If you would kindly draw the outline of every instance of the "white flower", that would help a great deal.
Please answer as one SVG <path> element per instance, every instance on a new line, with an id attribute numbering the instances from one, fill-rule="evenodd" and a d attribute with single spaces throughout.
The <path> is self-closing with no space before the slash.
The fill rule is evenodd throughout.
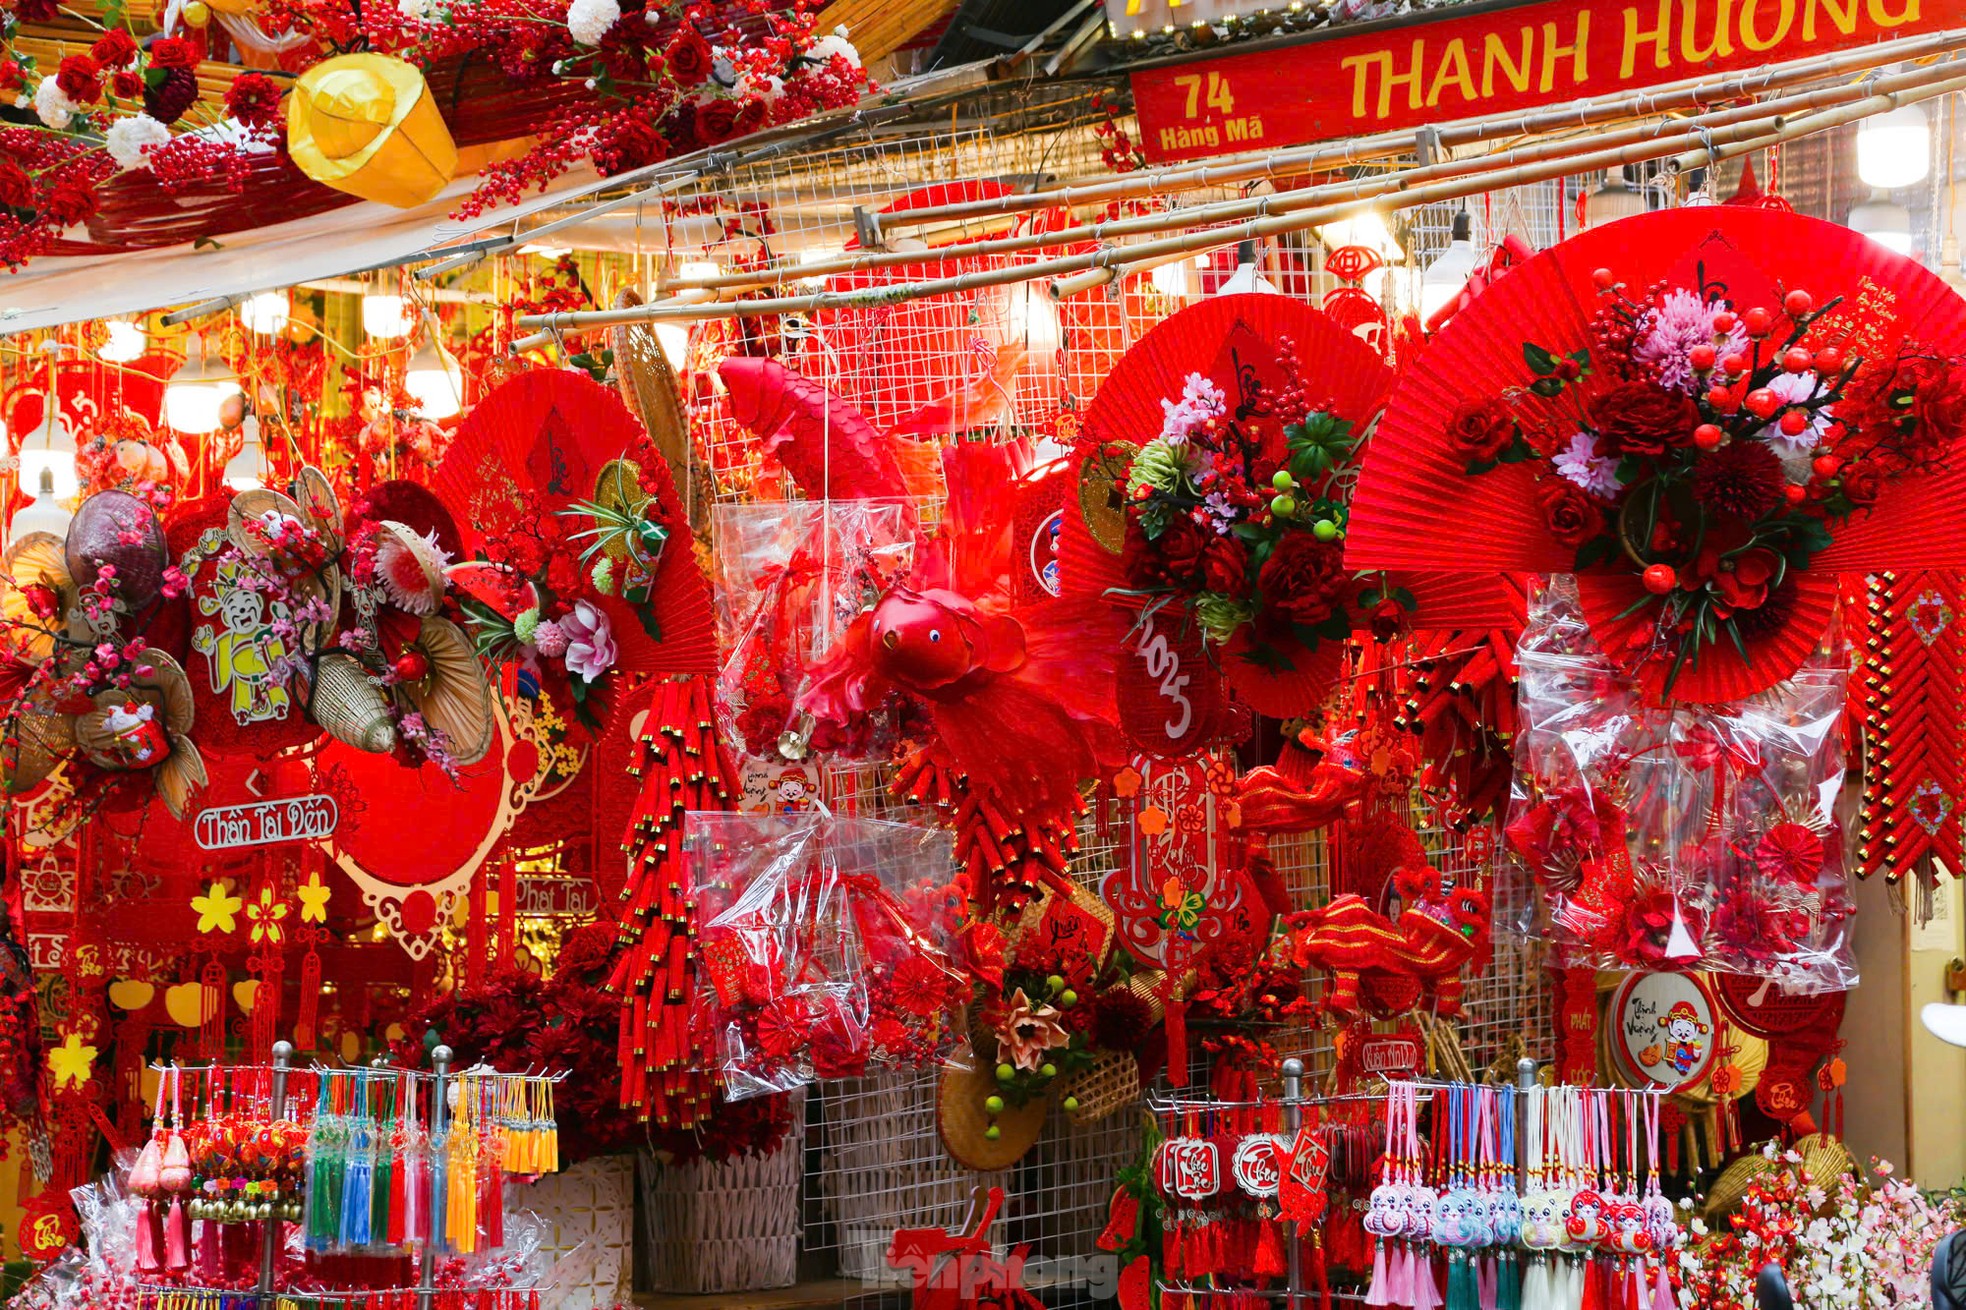
<path id="1" fill-rule="evenodd" d="M 432 6 L 431 0 L 397 0 L 398 11 L 403 17 L 416 21 L 425 21 L 431 16 Z"/>
<path id="2" fill-rule="evenodd" d="M 1790 436 L 1779 427 L 1780 411 L 1775 419 L 1763 427 L 1758 435 L 1790 453 L 1806 452 L 1818 446 L 1822 435 L 1834 420 L 1828 406 L 1809 411 L 1809 422 L 1800 433 Z M 1784 408 L 1804 404 L 1814 396 L 1818 389 L 1817 375 L 1811 370 L 1799 374 L 1779 373 L 1769 381 L 1768 388 L 1783 402 Z"/>
<path id="3" fill-rule="evenodd" d="M 1568 448 L 1554 456 L 1553 464 L 1559 474 L 1587 492 L 1607 499 L 1615 496 L 1622 486 L 1616 475 L 1618 461 L 1610 457 L 1599 457 L 1595 452 L 1595 438 L 1586 433 L 1580 432 L 1573 435 Z"/>
<path id="4" fill-rule="evenodd" d="M 857 50 L 847 38 L 848 29 L 842 24 L 830 34 L 817 38 L 806 52 L 809 58 L 823 62 L 836 55 L 843 57 L 853 68 L 861 67 L 861 59 Z"/>
<path id="5" fill-rule="evenodd" d="M 580 45 L 597 45 L 622 15 L 617 0 L 573 0 L 567 15 L 567 24 L 573 40 Z"/>
<path id="6" fill-rule="evenodd" d="M 46 126 L 55 130 L 65 130 L 79 107 L 59 87 L 54 77 L 50 76 L 42 79 L 35 89 L 33 103 L 37 115 Z"/>
<path id="7" fill-rule="evenodd" d="M 116 120 L 106 132 L 106 147 L 118 167 L 126 171 L 150 168 L 147 153 L 151 148 L 169 143 L 172 136 L 167 126 L 146 114 L 138 114 Z"/>

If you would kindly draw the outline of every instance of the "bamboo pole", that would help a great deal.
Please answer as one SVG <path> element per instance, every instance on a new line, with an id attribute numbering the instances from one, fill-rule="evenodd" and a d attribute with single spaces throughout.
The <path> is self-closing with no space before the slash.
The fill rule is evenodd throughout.
<path id="1" fill-rule="evenodd" d="M 677 297 L 729 299 L 724 293 L 890 267 L 938 265 L 1042 249 L 1051 249 L 1300 210 L 1336 198 L 1367 198 L 1439 178 L 1477 173 L 1645 139 L 1668 130 L 1667 120 L 1618 127 L 1596 136 L 1547 140 L 1476 156 L 1444 160 L 1405 171 L 1267 195 L 1005 237 L 966 242 L 924 251 L 866 251 L 810 263 L 700 278 L 666 280 L 660 284 Z M 1964 65 L 1944 61 L 1867 83 L 1855 82 L 1708 112 L 1669 124 L 1676 129 L 1707 128 L 1718 136 L 1731 129 L 1735 135 L 1757 121 L 1859 100 L 1871 95 L 1924 85 L 1958 73 Z"/>
<path id="2" fill-rule="evenodd" d="M 549 345 L 557 332 L 605 327 L 627 322 L 682 321 L 876 307 L 906 301 L 1050 278 L 1059 279 L 1051 293 L 1059 300 L 1114 280 L 1121 272 L 1248 240 L 1258 240 L 1327 224 L 1380 204 L 1389 209 L 1411 208 L 1503 188 L 1655 159 L 1719 150 L 1720 133 L 1699 128 L 1613 147 L 1395 191 L 1388 197 L 1372 200 L 1349 199 L 1145 243 L 1118 251 L 1105 249 L 1013 268 L 989 270 L 847 293 L 825 293 L 734 302 L 648 305 L 627 309 L 520 316 L 518 326 L 543 330 L 514 344 L 519 350 Z M 1761 133 L 1741 135 L 1731 148 L 1741 153 L 1966 88 L 1966 75 L 1899 91 L 1873 95 L 1852 104 L 1798 118 Z"/>
<path id="3" fill-rule="evenodd" d="M 1729 76 L 1688 79 L 1639 92 L 1614 93 L 1544 110 L 1466 119 L 1438 127 L 1438 143 L 1447 148 L 1515 135 L 1535 135 L 1572 127 L 1590 127 L 1608 117 L 1656 115 L 1738 98 L 1898 62 L 1945 54 L 1966 46 L 1966 28 L 1953 28 L 1919 37 L 1885 42 L 1835 54 L 1792 60 Z M 1411 150 L 1418 134 L 1408 130 L 1367 135 L 1341 142 L 1276 151 L 1258 158 L 1139 172 L 1112 179 L 1036 192 L 924 207 L 880 218 L 884 229 L 1144 198 L 1346 165 Z"/>
<path id="4" fill-rule="evenodd" d="M 1674 155 L 1674 150 L 1661 148 L 1671 139 L 1702 147 L 1677 157 L 1686 160 L 1722 150 L 1716 143 L 1721 133 L 1697 130 L 1616 149 L 1401 191 L 1391 208 L 1398 209 L 1456 199 L 1480 192 Z M 1901 91 L 1871 96 L 1852 104 L 1807 115 L 1758 133 L 1747 130 L 1751 125 L 1729 130 L 1731 154 L 1745 153 L 1966 88 L 1966 75 Z M 1108 253 L 1083 270 L 1067 270 L 1050 288 L 1053 298 L 1060 301 L 1110 282 L 1138 266 L 1230 243 L 1216 238 L 1233 229 L 1220 230 L 1144 244 Z M 1243 225 L 1248 230 L 1236 240 L 1264 237 L 1330 223 L 1371 206 L 1357 202 L 1344 202 Z"/>

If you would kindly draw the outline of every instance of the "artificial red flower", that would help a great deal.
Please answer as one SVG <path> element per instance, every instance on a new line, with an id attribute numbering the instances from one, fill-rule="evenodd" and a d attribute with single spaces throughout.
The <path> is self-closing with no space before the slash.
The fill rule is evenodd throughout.
<path id="1" fill-rule="evenodd" d="M 664 53 L 664 60 L 669 76 L 681 86 L 694 87 L 702 84 L 709 76 L 714 58 L 710 46 L 694 28 L 685 27 Z"/>
<path id="2" fill-rule="evenodd" d="M 762 1054 L 775 1061 L 785 1061 L 806 1042 L 812 1018 L 802 997 L 780 995 L 762 1008 L 754 1021 L 757 1046 Z"/>
<path id="3" fill-rule="evenodd" d="M 1724 606 L 1731 611 L 1759 609 L 1768 599 L 1770 583 L 1781 567 L 1781 557 L 1774 551 L 1764 547 L 1757 547 L 1719 561 L 1710 581 Z"/>
<path id="4" fill-rule="evenodd" d="M 1843 495 L 1854 507 L 1868 507 L 1874 504 L 1881 492 L 1885 473 L 1874 461 L 1859 459 L 1844 465 L 1839 472 Z"/>
<path id="5" fill-rule="evenodd" d="M 1239 598 L 1246 593 L 1248 586 L 1248 549 L 1241 540 L 1232 535 L 1216 535 L 1206 542 L 1200 561 L 1202 589 Z"/>
<path id="6" fill-rule="evenodd" d="M 990 922 L 975 922 L 965 929 L 961 936 L 965 967 L 971 975 L 994 988 L 1001 988 L 1005 964 L 1006 938 L 1001 928 Z"/>
<path id="7" fill-rule="evenodd" d="M 924 1018 L 934 1015 L 948 1004 L 950 977 L 944 970 L 919 953 L 905 959 L 894 971 L 892 983 L 895 1004 L 899 1010 Z"/>
<path id="8" fill-rule="evenodd" d="M 1402 903 L 1409 905 L 1430 899 L 1438 893 L 1441 885 L 1439 875 L 1430 865 L 1418 864 L 1399 868 L 1394 874 L 1394 887 Z"/>
<path id="9" fill-rule="evenodd" d="M 1114 987 L 1097 995 L 1090 1029 L 1093 1045 L 1105 1050 L 1137 1050 L 1154 1027 L 1156 1019 L 1150 1003 L 1128 987 Z"/>
<path id="10" fill-rule="evenodd" d="M 1265 617 L 1295 625 L 1315 626 L 1329 618 L 1346 589 L 1349 577 L 1342 563 L 1343 547 L 1337 542 L 1319 542 L 1309 533 L 1288 533 L 1279 539 L 1261 568 L 1258 580 L 1266 611 Z"/>
<path id="11" fill-rule="evenodd" d="M 98 200 L 95 189 L 70 182 L 64 182 L 57 185 L 48 197 L 42 208 L 42 215 L 57 226 L 66 227 L 86 220 L 97 212 Z"/>
<path id="12" fill-rule="evenodd" d="M 1638 898 L 1627 908 L 1618 955 L 1624 962 L 1652 970 L 1698 958 L 1698 939 L 1704 927 L 1697 913 L 1666 889 L 1655 889 Z M 1683 928 L 1683 935 L 1675 932 Z"/>
<path id="13" fill-rule="evenodd" d="M 11 209 L 30 210 L 35 206 L 37 191 L 32 180 L 20 166 L 10 159 L 0 159 L 0 205 Z"/>
<path id="14" fill-rule="evenodd" d="M 1693 500 L 1709 512 L 1752 522 L 1782 504 L 1788 480 L 1780 459 L 1764 442 L 1740 439 L 1701 456 L 1690 479 L 1689 490 Z"/>
<path id="15" fill-rule="evenodd" d="M 1658 457 L 1668 450 L 1689 445 L 1700 420 L 1699 412 L 1691 398 L 1679 392 L 1667 390 L 1649 381 L 1621 384 L 1594 400 L 1591 406 L 1592 423 L 1599 436 L 1598 453 L 1608 456 Z"/>
<path id="16" fill-rule="evenodd" d="M 1786 820 L 1769 828 L 1755 848 L 1754 863 L 1764 877 L 1806 888 L 1813 887 L 1824 862 L 1825 850 L 1821 837 L 1805 825 Z"/>
<path id="17" fill-rule="evenodd" d="M 821 1011 L 810 1031 L 810 1046 L 815 1076 L 822 1078 L 857 1078 L 865 1072 L 870 1052 L 865 1031 L 856 1020 L 849 1016 L 837 998 L 829 995 L 823 998 Z"/>
<path id="18" fill-rule="evenodd" d="M 1564 478 L 1552 477 L 1538 482 L 1536 492 L 1546 529 L 1554 539 L 1564 546 L 1574 549 L 1603 533 L 1606 525 L 1604 513 L 1596 501 L 1580 487 Z"/>
<path id="19" fill-rule="evenodd" d="M 128 32 L 119 27 L 107 31 L 95 41 L 90 50 L 90 55 L 102 66 L 113 69 L 126 67 L 135 60 L 140 49 Z"/>
<path id="20" fill-rule="evenodd" d="M 1458 406 L 1449 420 L 1444 436 L 1449 449 L 1462 463 L 1477 463 L 1493 460 L 1509 447 L 1515 437 L 1517 425 L 1510 409 L 1498 400 L 1469 400 Z"/>
<path id="21" fill-rule="evenodd" d="M 262 73 L 248 72 L 238 76 L 227 90 L 225 100 L 227 114 L 247 125 L 270 125 L 278 120 L 282 94 L 279 85 Z"/>
<path id="22" fill-rule="evenodd" d="M 1201 556 L 1207 544 L 1205 532 L 1186 516 L 1173 517 L 1159 537 L 1149 540 L 1137 521 L 1129 516 L 1121 563 L 1129 586 L 1141 590 L 1191 586 L 1200 570 Z"/>
<path id="23" fill-rule="evenodd" d="M 193 70 L 202 58 L 199 48 L 192 42 L 182 38 L 165 36 L 156 38 L 148 48 L 149 64 L 156 68 Z"/>
<path id="24" fill-rule="evenodd" d="M 95 103 L 102 96 L 101 66 L 88 55 L 65 56 L 60 62 L 55 80 L 61 91 L 71 100 L 80 105 Z"/>
<path id="25" fill-rule="evenodd" d="M 731 99 L 715 99 L 699 107 L 695 119 L 696 132 L 700 140 L 706 144 L 717 144 L 727 140 L 736 134 L 739 109 Z"/>
<path id="26" fill-rule="evenodd" d="M 1058 1021 L 1060 1012 L 1048 1005 L 1034 1004 L 1020 987 L 1007 1000 L 997 1015 L 994 1028 L 999 1044 L 999 1059 L 1027 1071 L 1037 1071 L 1043 1063 L 1047 1051 L 1068 1044 L 1070 1034 Z"/>
<path id="27" fill-rule="evenodd" d="M 119 71 L 112 74 L 110 81 L 110 91 L 117 99 L 131 101 L 140 100 L 144 91 L 144 81 L 140 74 L 128 71 Z"/>
<path id="28" fill-rule="evenodd" d="M 1401 635 L 1407 626 L 1408 612 L 1395 598 L 1382 595 L 1367 609 L 1366 624 L 1373 637 L 1380 642 L 1389 642 Z"/>

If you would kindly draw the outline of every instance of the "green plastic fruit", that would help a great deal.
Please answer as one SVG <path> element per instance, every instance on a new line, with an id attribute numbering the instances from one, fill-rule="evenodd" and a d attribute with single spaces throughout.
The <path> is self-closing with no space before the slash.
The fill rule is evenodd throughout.
<path id="1" fill-rule="evenodd" d="M 1075 1096 L 1066 1096 L 1062 1103 L 1063 1108 L 1068 1112 L 1076 1112 L 1080 1107 L 1080 1100 Z"/>
<path id="2" fill-rule="evenodd" d="M 1272 484 L 1273 488 L 1279 492 L 1288 491 L 1294 484 L 1294 479 L 1288 469 L 1280 469 L 1273 475 Z"/>
<path id="3" fill-rule="evenodd" d="M 984 1107 L 988 1113 L 993 1115 L 1001 1113 L 1005 1107 L 1004 1099 L 997 1095 L 991 1095 L 984 1101 Z"/>
<path id="4" fill-rule="evenodd" d="M 1042 1065 L 1039 1072 L 1042 1077 L 1048 1079 L 1055 1077 L 1057 1073 L 1057 1069 L 1054 1063 L 1047 1062 Z"/>
<path id="5" fill-rule="evenodd" d="M 1059 994 L 1058 1001 L 1061 1007 L 1069 1008 L 1077 1005 L 1078 997 L 1076 991 L 1068 987 Z"/>
<path id="6" fill-rule="evenodd" d="M 984 1134 L 986 1140 L 995 1141 L 1001 1137 L 1001 1129 L 998 1125 L 992 1124 L 985 1129 Z"/>
<path id="7" fill-rule="evenodd" d="M 998 1065 L 996 1069 L 996 1077 L 999 1082 L 1008 1083 L 1014 1079 L 1016 1071 L 1011 1064 L 1005 1063 Z"/>
<path id="8" fill-rule="evenodd" d="M 1330 520 L 1320 520 L 1314 524 L 1312 529 L 1314 537 L 1321 542 L 1328 542 L 1334 540 L 1338 535 L 1338 528 L 1336 523 Z"/>
<path id="9" fill-rule="evenodd" d="M 1281 494 L 1273 498 L 1270 506 L 1272 513 L 1281 518 L 1288 518 L 1296 511 L 1297 503 L 1293 497 Z"/>

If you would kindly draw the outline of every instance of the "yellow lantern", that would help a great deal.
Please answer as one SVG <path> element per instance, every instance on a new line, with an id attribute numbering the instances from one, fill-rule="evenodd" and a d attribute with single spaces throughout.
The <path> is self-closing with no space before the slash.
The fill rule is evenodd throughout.
<path id="1" fill-rule="evenodd" d="M 298 80 L 288 102 L 288 145 L 293 161 L 309 178 L 364 199 L 406 209 L 430 201 L 452 179 L 457 167 L 457 150 L 421 73 L 406 61 L 364 52 L 330 58 L 308 69 Z"/>

